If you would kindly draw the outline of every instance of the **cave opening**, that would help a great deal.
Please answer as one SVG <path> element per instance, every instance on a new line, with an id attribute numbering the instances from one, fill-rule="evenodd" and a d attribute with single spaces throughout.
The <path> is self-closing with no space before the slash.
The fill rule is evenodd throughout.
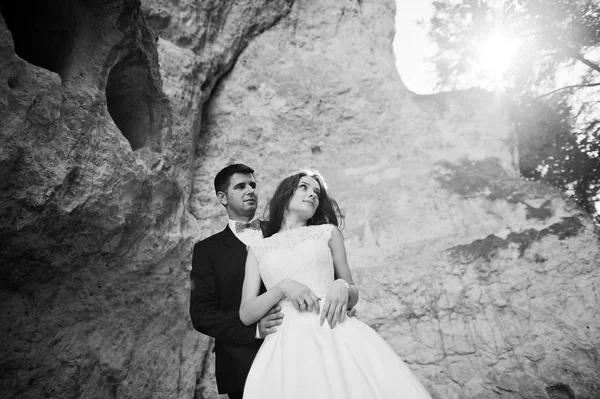
<path id="1" fill-rule="evenodd" d="M 19 57 L 32 64 L 62 75 L 73 47 L 77 20 L 71 1 L 49 0 L 42 0 L 20 1 L 0 1 L 0 11 L 8 28 L 12 35 L 16 53 Z"/>
<path id="2" fill-rule="evenodd" d="M 160 136 L 161 118 L 162 112 L 161 97 L 153 81 L 148 61 L 144 56 L 142 51 L 138 50 L 131 53 L 124 57 L 110 70 L 106 88 L 107 107 L 110 115 L 121 132 L 129 142 L 134 151 L 145 146 L 149 138 L 155 138 Z"/>

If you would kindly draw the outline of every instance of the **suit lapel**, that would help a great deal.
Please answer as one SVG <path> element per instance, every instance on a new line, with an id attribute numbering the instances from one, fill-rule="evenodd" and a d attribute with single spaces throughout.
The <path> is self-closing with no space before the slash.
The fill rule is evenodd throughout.
<path id="1" fill-rule="evenodd" d="M 231 230 L 228 224 L 223 232 L 223 241 L 224 245 L 230 249 L 235 255 L 239 259 L 240 263 L 245 264 L 247 253 L 245 244 L 239 240 Z"/>

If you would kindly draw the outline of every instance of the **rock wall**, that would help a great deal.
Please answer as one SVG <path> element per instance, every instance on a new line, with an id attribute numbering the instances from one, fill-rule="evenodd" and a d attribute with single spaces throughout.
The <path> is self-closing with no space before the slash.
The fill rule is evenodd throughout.
<path id="1" fill-rule="evenodd" d="M 1 196 L 0 243 L 2 286 L 2 376 L 0 386 L 4 397 L 78 397 L 147 396 L 146 392 L 194 392 L 195 367 L 199 358 L 195 351 L 181 356 L 180 349 L 201 342 L 185 322 L 184 267 L 181 259 L 172 255 L 187 247 L 190 219 L 185 209 L 192 138 L 186 135 L 187 144 L 173 141 L 171 105 L 163 92 L 156 48 L 156 35 L 148 28 L 137 1 L 73 1 L 2 2 L 0 24 L 0 96 L 2 192 Z"/>
<path id="2" fill-rule="evenodd" d="M 298 167 L 313 166 L 323 171 L 346 216 L 345 234 L 350 261 L 362 295 L 358 316 L 376 329 L 408 363 L 436 398 L 594 398 L 599 391 L 598 239 L 589 218 L 552 188 L 519 179 L 514 139 L 500 98 L 476 91 L 417 97 L 406 90 L 395 70 L 392 52 L 394 1 L 270 0 L 193 1 L 137 0 L 40 1 L 0 4 L 0 172 L 0 263 L 1 285 L 0 391 L 7 397 L 98 397 L 215 398 L 210 340 L 193 330 L 187 316 L 190 251 L 194 241 L 223 228 L 224 212 L 213 198 L 211 180 L 226 163 L 241 161 L 255 167 L 264 205 L 278 180 Z"/>

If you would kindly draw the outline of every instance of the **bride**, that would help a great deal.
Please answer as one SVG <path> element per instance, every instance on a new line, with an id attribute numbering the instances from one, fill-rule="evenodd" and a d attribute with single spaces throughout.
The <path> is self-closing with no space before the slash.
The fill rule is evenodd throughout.
<path id="1" fill-rule="evenodd" d="M 279 331 L 266 337 L 253 363 L 245 384 L 244 399 L 278 398 L 343 399 L 352 398 L 361 399 L 382 398 L 431 399 L 429 395 L 414 375 L 385 341 L 372 329 L 355 318 L 346 316 L 346 311 L 357 304 L 359 296 L 347 262 L 343 237 L 337 226 L 339 209 L 334 199 L 328 195 L 324 180 L 317 172 L 302 171 L 284 179 L 278 186 L 269 205 L 269 221 L 264 233 L 265 239 L 249 250 L 243 286 L 240 318 L 246 326 L 256 322 L 278 303 L 285 315 Z M 259 296 L 261 278 L 268 290 Z"/>

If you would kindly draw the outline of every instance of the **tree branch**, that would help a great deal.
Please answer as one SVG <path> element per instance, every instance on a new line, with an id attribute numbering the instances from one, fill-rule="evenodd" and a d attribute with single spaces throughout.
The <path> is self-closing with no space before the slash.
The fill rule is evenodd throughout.
<path id="1" fill-rule="evenodd" d="M 586 88 L 600 86 L 600 82 L 596 82 L 596 83 L 585 84 L 575 85 L 566 86 L 561 88 L 559 88 L 544 94 L 536 97 L 533 99 L 535 100 L 548 96 L 555 93 L 559 91 L 576 88 Z"/>
<path id="2" fill-rule="evenodd" d="M 564 53 L 568 56 L 574 58 L 574 59 L 579 61 L 593 70 L 600 73 L 600 66 L 597 64 L 587 59 L 581 54 L 579 52 L 567 47 L 559 41 L 557 39 L 557 43 L 560 43 L 560 47 L 562 47 Z"/>
<path id="3" fill-rule="evenodd" d="M 584 57 L 580 54 L 576 53 L 577 54 L 573 54 L 572 57 L 581 62 L 592 69 L 598 72 L 600 72 L 600 66 L 590 61 Z"/>

